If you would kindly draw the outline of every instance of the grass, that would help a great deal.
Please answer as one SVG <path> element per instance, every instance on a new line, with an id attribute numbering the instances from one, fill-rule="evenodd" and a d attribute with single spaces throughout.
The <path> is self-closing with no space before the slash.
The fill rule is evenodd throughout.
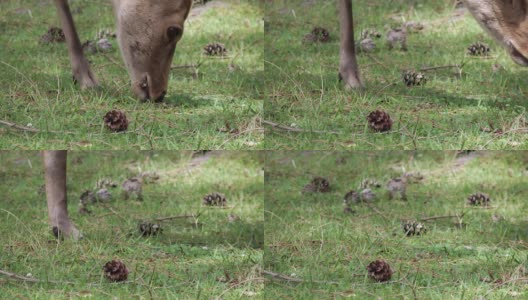
<path id="1" fill-rule="evenodd" d="M 0 126 L 0 149 L 183 149 L 261 149 L 264 137 L 259 122 L 263 109 L 263 84 L 261 79 L 264 69 L 263 59 L 264 49 L 263 9 L 257 1 L 222 0 L 224 5 L 216 6 L 187 21 L 185 33 L 176 50 L 173 66 L 199 65 L 196 77 L 190 69 L 176 68 L 170 74 L 168 94 L 163 104 L 141 103 L 135 99 L 129 85 L 129 78 L 119 53 L 116 40 L 110 40 L 115 50 L 105 55 L 97 54 L 88 56 L 95 74 L 102 86 L 99 91 L 82 91 L 72 81 L 67 49 L 64 43 L 45 45 L 39 44 L 39 38 L 52 26 L 60 26 L 53 1 L 9 0 L 0 2 L 0 28 L 3 33 L 0 37 L 0 120 L 38 129 L 40 133 L 31 133 Z M 115 28 L 110 0 L 84 0 L 70 2 L 81 41 L 93 39 L 99 30 Z M 114 134 L 103 128 L 103 115 L 112 109 L 119 109 L 125 111 L 131 123 L 126 133 Z M 222 42 L 230 52 L 225 59 L 204 56 L 202 48 L 210 42 Z M 239 134 L 225 133 L 226 123 Z M 236 70 L 229 71 L 229 64 L 237 66 Z"/>
<path id="2" fill-rule="evenodd" d="M 419 152 L 400 151 L 370 152 L 268 152 L 266 166 L 265 243 L 264 269 L 306 281 L 299 284 L 278 280 L 266 284 L 266 299 L 340 299 L 345 298 L 368 299 L 510 299 L 527 298 L 526 280 L 528 273 L 528 232 L 526 179 L 528 175 L 528 156 L 521 152 L 480 152 L 457 158 L 455 152 L 441 151 Z M 371 205 L 359 204 L 353 206 L 354 214 L 345 214 L 342 207 L 343 195 L 351 189 L 355 189 L 363 179 L 372 178 L 383 183 L 405 171 L 420 172 L 425 176 L 423 182 L 409 185 L 407 191 L 408 202 L 397 199 L 389 201 L 383 190 L 376 190 L 378 197 Z M 463 214 L 464 227 L 455 226 L 456 218 L 442 218 L 424 222 L 428 229 L 426 235 L 406 237 L 399 222 L 405 219 L 419 219 L 424 217 Z M 395 272 L 390 282 L 377 283 L 367 277 L 366 265 L 379 258 L 386 260 Z M 315 176 L 325 176 L 330 182 L 330 193 L 300 194 L 301 189 Z M 465 204 L 467 196 L 478 191 L 488 193 L 492 200 L 490 208 L 470 207 Z M 501 216 L 503 220 L 493 221 L 492 215 Z"/>
<path id="3" fill-rule="evenodd" d="M 270 129 L 266 131 L 266 149 L 318 149 L 322 150 L 417 149 L 526 149 L 528 145 L 526 137 L 527 111 L 525 76 L 527 71 L 513 63 L 506 52 L 483 31 L 468 12 L 460 19 L 454 18 L 453 1 L 408 1 L 404 0 L 361 3 L 353 3 L 357 37 L 362 29 L 373 28 L 383 33 L 383 38 L 376 40 L 377 48 L 373 53 L 358 55 L 362 76 L 367 88 L 364 92 L 347 92 L 338 81 L 339 41 L 339 23 L 336 12 L 336 1 L 276 1 L 266 1 L 265 76 L 268 90 L 265 106 L 265 119 L 280 124 L 304 130 L 303 133 Z M 384 44 L 386 28 L 399 26 L 406 21 L 420 22 L 426 26 L 421 32 L 408 35 L 408 51 L 390 50 Z M 403 70 L 463 63 L 462 76 L 456 76 L 454 68 L 426 72 L 429 81 L 424 86 L 407 88 L 400 77 Z M 375 109 L 383 109 L 390 113 L 395 123 L 389 133 L 375 133 L 368 128 L 366 116 Z M 332 38 L 331 42 L 319 44 L 302 43 L 302 39 L 315 25 L 329 29 Z M 487 58 L 471 57 L 466 54 L 468 45 L 481 41 L 491 46 L 491 56 Z M 487 131 L 491 124 L 496 129 L 501 129 L 505 134 L 495 135 Z M 504 69 L 493 72 L 493 64 L 500 64 Z M 337 131 L 337 134 L 319 133 L 314 131 Z"/>
<path id="4" fill-rule="evenodd" d="M 0 289 L 4 299 L 55 299 L 88 297 L 99 299 L 111 297 L 118 299 L 142 298 L 159 299 L 237 299 L 258 298 L 263 295 L 264 284 L 258 272 L 263 258 L 263 156 L 257 152 L 228 152 L 214 153 L 194 167 L 190 167 L 190 152 L 70 152 L 68 174 L 69 211 L 72 218 L 85 235 L 83 240 L 76 242 L 69 240 L 57 241 L 51 234 L 47 221 L 45 197 L 38 192 L 44 181 L 39 153 L 29 152 L 0 152 L 0 191 L 3 196 L 0 206 L 0 269 L 25 276 L 29 273 L 43 283 L 29 283 L 10 279 L 0 274 Z M 115 199 L 106 204 L 95 204 L 90 207 L 92 214 L 79 215 L 77 198 L 84 190 L 93 188 L 98 179 L 109 178 L 120 183 L 128 177 L 137 175 L 141 171 L 156 171 L 160 176 L 159 182 L 145 185 L 143 191 L 144 201 L 124 200 L 119 195 L 119 188 L 111 190 Z M 200 214 L 195 225 L 191 218 L 162 222 L 163 234 L 144 238 L 137 233 L 137 225 L 140 220 L 185 214 Z M 122 260 L 131 272 L 126 283 L 110 283 L 103 277 L 102 266 L 108 261 L 115 258 Z M 228 209 L 201 206 L 201 197 L 213 191 L 225 193 L 228 203 Z M 241 220 L 228 223 L 227 214 L 236 214 Z M 47 279 L 64 283 L 46 283 Z"/>

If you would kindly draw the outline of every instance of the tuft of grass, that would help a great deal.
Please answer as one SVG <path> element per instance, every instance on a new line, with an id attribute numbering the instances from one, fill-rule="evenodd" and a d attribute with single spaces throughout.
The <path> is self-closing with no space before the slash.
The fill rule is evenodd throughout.
<path id="1" fill-rule="evenodd" d="M 336 1 L 270 1 L 266 2 L 265 79 L 269 91 L 265 104 L 265 120 L 304 130 L 300 132 L 270 129 L 266 131 L 266 149 L 349 149 L 354 150 L 385 149 L 524 149 L 528 147 L 526 136 L 527 113 L 526 88 L 523 80 L 527 70 L 514 64 L 506 52 L 484 32 L 467 12 L 461 18 L 454 15 L 453 1 L 421 1 L 412 5 L 407 1 L 391 1 L 390 6 L 383 1 L 372 3 L 354 3 L 355 38 L 364 29 L 374 28 L 382 33 L 382 37 L 374 40 L 378 47 L 373 53 L 358 53 L 360 70 L 367 89 L 362 92 L 345 90 L 338 80 L 339 45 L 339 23 L 336 10 Z M 400 26 L 407 21 L 420 22 L 426 26 L 421 32 L 408 34 L 408 51 L 389 50 L 385 43 L 385 34 L 389 28 Z M 375 133 L 368 128 L 366 116 L 377 108 L 389 112 L 394 121 L 393 129 L 387 133 Z M 417 70 L 448 65 L 463 65 L 460 74 L 456 68 L 443 68 L 426 71 L 427 83 L 422 86 L 408 87 L 403 84 L 402 72 L 411 69 Z M 303 37 L 317 25 L 330 30 L 331 39 L 329 43 L 303 43 Z M 487 57 L 472 57 L 467 54 L 467 47 L 476 42 L 482 42 L 491 46 L 491 55 Z M 492 71 L 495 64 L 502 66 L 498 71 Z M 497 130 L 502 130 L 503 134 L 493 134 Z"/>
<path id="2" fill-rule="evenodd" d="M 0 148 L 9 149 L 163 149 L 262 149 L 263 133 L 259 122 L 263 109 L 263 84 L 261 79 L 264 69 L 263 59 L 264 49 L 263 8 L 255 1 L 220 0 L 210 2 L 205 9 L 199 6 L 187 22 L 184 36 L 178 44 L 170 76 L 168 94 L 163 104 L 141 103 L 134 97 L 129 85 L 129 78 L 119 53 L 117 41 L 110 39 L 114 50 L 110 53 L 88 55 L 92 69 L 102 86 L 96 91 L 82 91 L 72 81 L 69 59 L 65 43 L 45 45 L 39 44 L 39 38 L 52 26 L 61 26 L 51 1 L 9 0 L 0 2 L 0 27 L 3 33 L 0 37 L 0 96 L 0 120 L 38 129 L 38 134 L 0 126 Z M 115 28 L 110 0 L 91 1 L 77 1 L 70 3 L 81 41 L 93 39 L 100 30 Z M 131 123 L 127 132 L 115 134 L 103 128 L 103 115 L 113 109 L 123 110 Z M 203 54 L 203 47 L 210 42 L 222 42 L 229 51 L 225 58 L 209 57 Z M 178 67 L 195 64 L 197 68 Z M 222 130 L 227 126 L 235 131 Z"/>
<path id="3" fill-rule="evenodd" d="M 73 298 L 82 297 L 105 298 L 111 295 L 116 298 L 197 299 L 220 297 L 224 299 L 241 299 L 250 296 L 259 297 L 263 295 L 264 284 L 259 273 L 263 257 L 263 218 L 263 156 L 257 152 L 216 152 L 192 159 L 190 152 L 98 152 L 73 152 L 69 154 L 68 171 L 69 214 L 86 237 L 78 243 L 70 240 L 58 241 L 52 236 L 47 221 L 45 196 L 38 191 L 44 182 L 41 158 L 37 152 L 0 152 L 0 192 L 4 195 L 0 207 L 0 269 L 24 276 L 29 274 L 43 283 L 27 283 L 0 276 L 3 298 Z M 78 210 L 78 198 L 85 189 L 93 189 L 98 179 L 109 178 L 120 184 L 127 178 L 144 171 L 157 173 L 160 177 L 159 182 L 143 185 L 143 201 L 123 199 L 118 188 L 110 189 L 115 199 L 108 203 L 90 205 L 90 215 L 79 215 Z M 124 262 L 130 271 L 128 281 L 120 284 L 110 283 L 104 278 L 102 268 L 105 263 L 114 258 Z M 137 228 L 139 221 L 165 217 L 191 214 L 200 215 L 196 218 L 174 219 L 160 222 L 164 232 L 156 236 L 142 237 Z M 213 191 L 220 192 L 227 196 L 227 208 L 206 207 L 202 205 L 202 196 Z M 236 214 L 240 219 L 233 222 L 228 221 L 228 214 Z"/>
<path id="4" fill-rule="evenodd" d="M 354 297 L 358 299 L 408 299 L 507 299 L 527 296 L 526 281 L 528 262 L 528 223 L 526 217 L 528 191 L 526 187 L 528 156 L 521 152 L 478 152 L 460 156 L 448 151 L 415 152 L 403 151 L 368 152 L 364 151 L 346 152 L 319 151 L 315 152 L 268 152 L 266 162 L 265 256 L 263 269 L 305 281 L 301 283 L 271 280 L 266 286 L 266 296 L 271 299 L 317 299 Z M 343 197 L 348 190 L 355 189 L 366 178 L 376 179 L 384 185 L 392 178 L 401 176 L 403 172 L 420 172 L 425 178 L 420 182 L 407 186 L 407 202 L 399 199 L 389 200 L 385 188 L 375 189 L 378 198 L 371 204 L 357 204 L 352 206 L 353 214 L 343 213 Z M 391 281 L 379 284 L 368 278 L 366 266 L 375 259 L 383 259 L 390 264 L 394 272 Z M 302 194 L 301 189 L 315 176 L 327 177 L 332 188 L 329 193 Z M 478 191 L 488 193 L 492 200 L 490 207 L 486 208 L 465 205 L 467 196 Z M 406 236 L 401 223 L 406 220 L 417 220 L 425 224 L 428 230 L 424 235 Z M 462 216 L 422 220 L 424 218 L 451 215 Z"/>

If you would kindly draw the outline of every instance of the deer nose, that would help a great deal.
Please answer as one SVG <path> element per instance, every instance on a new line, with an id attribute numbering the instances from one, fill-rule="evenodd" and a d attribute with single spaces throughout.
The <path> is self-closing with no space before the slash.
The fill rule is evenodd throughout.
<path id="1" fill-rule="evenodd" d="M 162 91 L 162 92 L 155 100 L 155 102 L 159 102 L 163 101 L 164 98 L 166 94 L 166 91 Z"/>

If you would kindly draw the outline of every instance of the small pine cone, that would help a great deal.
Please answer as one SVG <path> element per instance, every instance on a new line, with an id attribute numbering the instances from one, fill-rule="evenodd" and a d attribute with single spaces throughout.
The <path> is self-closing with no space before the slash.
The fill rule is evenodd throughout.
<path id="1" fill-rule="evenodd" d="M 115 132 L 126 131 L 128 127 L 128 121 L 126 116 L 124 112 L 117 110 L 110 110 L 104 117 L 104 122 L 109 129 Z"/>
<path id="2" fill-rule="evenodd" d="M 65 35 L 62 29 L 57 27 L 51 27 L 45 34 L 41 36 L 40 41 L 40 43 L 46 44 L 47 43 L 56 43 L 65 42 Z"/>
<path id="3" fill-rule="evenodd" d="M 365 189 L 360 193 L 361 199 L 364 202 L 371 202 L 376 199 L 376 195 L 370 188 L 366 188 L 368 189 Z"/>
<path id="4" fill-rule="evenodd" d="M 357 192 L 353 190 L 352 190 L 348 192 L 347 192 L 344 197 L 344 201 L 343 203 L 345 207 L 347 207 L 351 205 L 357 203 L 361 201 L 360 194 Z"/>
<path id="5" fill-rule="evenodd" d="M 140 232 L 143 236 L 148 236 L 160 234 L 162 231 L 162 229 L 160 225 L 158 224 L 148 222 L 144 222 L 139 224 L 138 228 Z"/>
<path id="6" fill-rule="evenodd" d="M 375 179 L 371 179 L 367 178 L 362 181 L 359 186 L 359 189 L 375 188 L 379 188 L 382 186 L 380 182 L 376 181 Z"/>
<path id="7" fill-rule="evenodd" d="M 381 38 L 382 34 L 376 30 L 374 29 L 366 29 L 362 31 L 360 35 L 361 39 L 372 38 Z"/>
<path id="8" fill-rule="evenodd" d="M 99 189 L 96 193 L 97 200 L 100 202 L 106 202 L 111 200 L 112 198 L 112 194 L 105 188 Z"/>
<path id="9" fill-rule="evenodd" d="M 109 188 L 116 188 L 117 186 L 117 184 L 110 179 L 106 178 L 101 178 L 103 179 L 98 180 L 96 184 L 96 189 Z"/>
<path id="10" fill-rule="evenodd" d="M 97 199 L 96 198 L 93 192 L 89 190 L 87 190 L 81 194 L 80 199 L 80 204 L 82 205 L 86 205 L 90 203 L 95 203 Z"/>
<path id="11" fill-rule="evenodd" d="M 378 110 L 371 112 L 367 117 L 368 122 L 370 127 L 376 131 L 381 132 L 387 131 L 391 129 L 393 122 L 390 116 L 387 112 L 379 110 Z"/>
<path id="12" fill-rule="evenodd" d="M 425 74 L 418 72 L 411 71 L 407 71 L 403 73 L 402 77 L 404 82 L 406 86 L 413 86 L 424 85 L 427 81 Z"/>
<path id="13" fill-rule="evenodd" d="M 424 224 L 414 221 L 407 221 L 402 224 L 403 229 L 404 231 L 407 236 L 417 235 L 421 235 L 425 233 L 426 233 L 427 229 Z"/>
<path id="14" fill-rule="evenodd" d="M 480 192 L 478 192 L 476 193 L 471 195 L 467 198 L 467 202 L 469 205 L 482 206 L 488 206 L 491 200 L 488 195 Z"/>
<path id="15" fill-rule="evenodd" d="M 390 280 L 393 273 L 393 272 L 389 264 L 383 260 L 377 260 L 372 262 L 367 266 L 367 268 L 369 277 L 379 282 L 382 282 Z"/>
<path id="16" fill-rule="evenodd" d="M 314 177 L 309 184 L 306 185 L 303 189 L 303 193 L 308 192 L 320 192 L 324 193 L 330 191 L 330 184 L 328 180 L 322 177 Z"/>
<path id="17" fill-rule="evenodd" d="M 227 50 L 223 44 L 217 43 L 210 43 L 203 48 L 204 50 L 204 54 L 211 56 L 222 56 L 226 55 L 227 51 Z"/>
<path id="18" fill-rule="evenodd" d="M 311 32 L 304 37 L 304 41 L 311 42 L 318 42 L 325 43 L 330 41 L 330 35 L 329 31 L 324 28 L 320 27 L 314 27 Z"/>
<path id="19" fill-rule="evenodd" d="M 490 49 L 487 45 L 480 43 L 474 43 L 467 48 L 468 52 L 469 55 L 476 56 L 485 56 L 489 55 Z"/>
<path id="20" fill-rule="evenodd" d="M 120 281 L 124 281 L 127 279 L 129 272 L 124 263 L 118 260 L 113 260 L 106 263 L 103 268 L 105 275 L 109 280 L 117 282 Z"/>
<path id="21" fill-rule="evenodd" d="M 213 206 L 225 206 L 226 204 L 226 198 L 222 194 L 216 193 L 212 193 L 203 197 L 203 203 L 204 205 Z"/>

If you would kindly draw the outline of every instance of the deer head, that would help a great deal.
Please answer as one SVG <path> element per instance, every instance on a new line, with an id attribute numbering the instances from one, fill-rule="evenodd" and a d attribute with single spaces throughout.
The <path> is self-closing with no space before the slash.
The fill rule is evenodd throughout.
<path id="1" fill-rule="evenodd" d="M 117 24 L 117 37 L 120 49 L 131 80 L 134 93 L 142 100 L 150 99 L 156 101 L 162 101 L 166 93 L 171 63 L 177 44 L 184 32 L 184 22 L 188 15 L 192 4 L 192 0 L 113 0 Z"/>
<path id="2" fill-rule="evenodd" d="M 524 66 L 528 66 L 528 0 L 464 0 L 466 6 L 480 24 L 484 28 L 498 41 L 507 49 L 512 59 L 517 63 Z"/>

